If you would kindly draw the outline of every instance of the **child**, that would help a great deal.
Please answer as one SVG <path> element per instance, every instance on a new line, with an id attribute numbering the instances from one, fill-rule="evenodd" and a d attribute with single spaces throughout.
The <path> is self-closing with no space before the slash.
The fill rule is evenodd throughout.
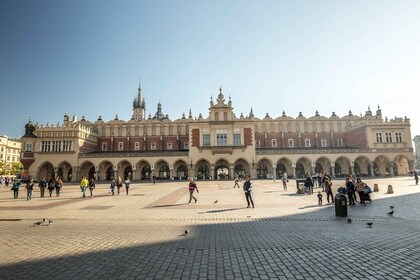
<path id="1" fill-rule="evenodd" d="M 317 195 L 318 199 L 318 205 L 321 206 L 322 206 L 322 198 L 323 196 L 320 190 Z"/>

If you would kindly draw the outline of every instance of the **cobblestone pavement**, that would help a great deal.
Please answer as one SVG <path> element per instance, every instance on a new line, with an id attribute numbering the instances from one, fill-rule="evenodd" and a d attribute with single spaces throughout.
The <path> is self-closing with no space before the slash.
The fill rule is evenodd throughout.
<path id="1" fill-rule="evenodd" d="M 379 191 L 372 194 L 372 204 L 351 206 L 348 210 L 352 223 L 347 223 L 346 218 L 335 217 L 334 205 L 317 206 L 316 188 L 313 195 L 297 195 L 294 180 L 290 180 L 288 191 L 283 191 L 280 181 L 253 181 L 253 189 L 256 208 L 246 208 L 245 198 L 241 189 L 234 189 L 232 181 L 212 182 L 198 182 L 199 191 L 197 204 L 187 205 L 189 196 L 186 182 L 159 183 L 155 185 L 149 183 L 133 184 L 128 195 L 110 196 L 107 185 L 99 183 L 92 198 L 83 199 L 77 185 L 65 185 L 61 197 L 39 198 L 39 192 L 35 192 L 32 201 L 26 201 L 24 189 L 20 194 L 22 198 L 14 201 L 12 192 L 6 188 L 0 189 L 0 279 L 420 279 L 418 267 L 420 260 L 420 219 L 418 215 L 420 208 L 420 186 L 415 186 L 411 178 L 401 177 L 387 179 L 365 180 L 370 185 L 379 184 Z M 44 217 L 54 219 L 51 226 L 33 225 Z M 390 205 L 396 206 L 394 216 L 388 215 Z M 394 194 L 385 194 L 390 183 L 393 187 Z M 334 180 L 335 189 L 342 185 L 343 180 Z M 373 222 L 372 228 L 367 226 L 366 222 Z"/>

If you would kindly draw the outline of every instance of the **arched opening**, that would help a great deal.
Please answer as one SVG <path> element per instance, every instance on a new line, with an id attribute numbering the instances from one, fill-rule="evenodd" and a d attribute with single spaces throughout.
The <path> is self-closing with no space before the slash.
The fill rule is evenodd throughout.
<path id="1" fill-rule="evenodd" d="M 72 175 L 72 169 L 71 165 L 67 162 L 64 162 L 60 164 L 58 168 L 58 175 L 61 179 L 62 177 L 63 182 L 67 182 L 71 181 Z"/>
<path id="2" fill-rule="evenodd" d="M 285 172 L 286 174 L 286 167 L 281 163 L 277 163 L 276 170 L 276 176 L 277 178 L 281 178 L 282 177 Z"/>
<path id="3" fill-rule="evenodd" d="M 336 161 L 334 168 L 335 173 L 336 177 L 343 177 L 346 175 L 342 173 L 342 169 L 340 164 L 337 162 Z"/>
<path id="4" fill-rule="evenodd" d="M 98 175 L 98 180 L 113 180 L 114 178 L 114 168 L 112 163 L 106 160 L 105 160 L 98 165 L 99 170 Z"/>
<path id="5" fill-rule="evenodd" d="M 235 175 L 239 178 L 243 178 L 246 174 L 246 170 L 244 166 L 241 164 L 237 164 L 234 169 L 234 171 Z"/>
<path id="6" fill-rule="evenodd" d="M 315 171 L 317 173 L 324 173 L 324 171 L 322 165 L 318 162 L 316 162 Z"/>
<path id="7" fill-rule="evenodd" d="M 107 168 L 105 174 L 106 178 L 105 176 L 106 180 L 113 180 L 117 178 L 114 178 L 114 168 L 111 166 Z"/>
<path id="8" fill-rule="evenodd" d="M 214 174 L 216 179 L 221 180 L 229 179 L 229 163 L 225 160 L 221 159 L 223 160 L 219 160 L 215 165 L 215 174 Z"/>
<path id="9" fill-rule="evenodd" d="M 349 174 L 351 173 L 350 161 L 348 158 L 344 157 L 339 157 L 335 162 L 335 176 L 338 177 L 344 177 Z"/>
<path id="10" fill-rule="evenodd" d="M 312 169 L 311 161 L 307 158 L 301 158 L 297 161 L 296 166 L 296 174 L 297 178 L 305 178 L 308 173 L 310 175 L 312 172 L 311 167 Z"/>
<path id="11" fill-rule="evenodd" d="M 289 178 L 292 174 L 292 163 L 289 159 L 285 158 L 283 158 L 277 162 L 276 169 L 276 176 L 277 178 L 281 178 L 285 172 L 286 173 L 289 175 Z"/>
<path id="12" fill-rule="evenodd" d="M 159 168 L 158 176 L 157 179 L 162 180 L 169 180 L 170 178 L 170 170 L 168 166 L 168 165 L 165 164 L 163 165 Z"/>
<path id="13" fill-rule="evenodd" d="M 152 176 L 151 174 L 151 172 L 152 174 L 150 165 L 145 165 L 141 170 L 141 179 L 144 180 L 150 180 Z"/>
<path id="14" fill-rule="evenodd" d="M 296 174 L 297 178 L 304 178 L 305 176 L 305 169 L 303 165 L 304 164 L 302 164 L 298 162 L 296 165 Z"/>
<path id="15" fill-rule="evenodd" d="M 266 164 L 265 163 L 261 163 L 257 165 L 257 178 L 260 179 L 267 179 L 268 177 L 268 169 Z"/>
<path id="16" fill-rule="evenodd" d="M 54 173 L 54 169 L 53 165 L 49 162 L 44 162 L 39 168 L 39 179 L 44 178 L 48 181 L 53 178 L 54 178 L 55 174 Z"/>
<path id="17" fill-rule="evenodd" d="M 127 179 L 127 177 L 130 181 L 134 178 L 132 178 L 133 173 L 132 166 L 127 166 L 124 170 L 124 179 Z"/>
<path id="18" fill-rule="evenodd" d="M 90 162 L 86 162 L 82 164 L 80 168 L 80 174 L 79 172 L 80 178 L 78 179 L 80 179 L 84 176 L 89 179 L 91 178 L 95 178 L 95 166 Z"/>
<path id="19" fill-rule="evenodd" d="M 176 173 L 178 178 L 182 180 L 187 179 L 188 179 L 188 170 L 187 166 L 183 165 L 180 165 L 177 169 Z"/>

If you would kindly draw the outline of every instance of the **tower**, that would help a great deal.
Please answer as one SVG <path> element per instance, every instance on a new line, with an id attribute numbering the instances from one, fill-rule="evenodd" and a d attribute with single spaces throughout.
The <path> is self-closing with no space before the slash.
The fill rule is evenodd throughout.
<path id="1" fill-rule="evenodd" d="M 143 96 L 142 95 L 141 83 L 139 83 L 138 94 L 138 95 L 135 99 L 134 97 L 133 106 L 133 117 L 131 117 L 135 120 L 141 120 L 145 119 L 146 113 L 146 104 Z"/>

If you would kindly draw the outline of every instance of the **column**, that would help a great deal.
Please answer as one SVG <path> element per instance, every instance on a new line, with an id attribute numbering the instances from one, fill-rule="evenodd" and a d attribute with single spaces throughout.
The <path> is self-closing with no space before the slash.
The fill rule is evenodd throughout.
<path id="1" fill-rule="evenodd" d="M 313 165 L 312 170 L 312 174 L 315 174 L 315 167 Z"/>
<path id="2" fill-rule="evenodd" d="M 234 177 L 234 167 L 235 166 L 231 165 L 229 171 L 229 179 L 233 179 Z"/>
<path id="3" fill-rule="evenodd" d="M 276 182 L 276 168 L 274 165 L 273 170 L 273 182 Z"/>
<path id="4" fill-rule="evenodd" d="M 210 173 L 210 178 L 214 180 L 216 180 L 218 179 L 214 177 L 217 177 L 215 175 L 215 171 L 213 163 L 211 166 Z"/>
<path id="5" fill-rule="evenodd" d="M 389 168 L 389 176 L 392 177 L 394 176 L 394 169 L 392 165 L 390 165 Z"/>
<path id="6" fill-rule="evenodd" d="M 331 173 L 333 178 L 335 178 L 336 177 L 335 172 L 335 165 L 333 162 L 331 165 Z"/>
<path id="7" fill-rule="evenodd" d="M 136 178 L 135 174 L 136 172 L 136 168 L 134 165 L 132 168 L 132 180 L 133 182 Z"/>
<path id="8" fill-rule="evenodd" d="M 375 163 L 371 162 L 370 167 L 370 172 L 372 177 L 375 177 L 374 168 L 374 164 Z"/>
<path id="9" fill-rule="evenodd" d="M 114 179 L 117 180 L 118 178 L 117 168 L 115 165 L 113 169 L 114 169 Z"/>
<path id="10" fill-rule="evenodd" d="M 354 164 L 352 164 L 350 165 L 351 175 L 355 174 L 354 173 Z"/>
<path id="11" fill-rule="evenodd" d="M 99 181 L 99 168 L 97 167 L 95 167 L 95 180 L 98 181 Z"/>
<path id="12" fill-rule="evenodd" d="M 297 167 L 293 166 L 293 178 L 297 179 L 296 178 L 296 168 Z"/>
<path id="13" fill-rule="evenodd" d="M 77 166 L 73 166 L 72 169 L 72 176 L 71 181 L 74 182 L 78 182 L 79 180 L 79 173 L 78 168 Z"/>
<path id="14" fill-rule="evenodd" d="M 54 167 L 54 178 L 57 178 L 58 176 L 58 167 Z"/>
<path id="15" fill-rule="evenodd" d="M 170 166 L 170 180 L 173 180 L 173 168 L 174 167 Z"/>

